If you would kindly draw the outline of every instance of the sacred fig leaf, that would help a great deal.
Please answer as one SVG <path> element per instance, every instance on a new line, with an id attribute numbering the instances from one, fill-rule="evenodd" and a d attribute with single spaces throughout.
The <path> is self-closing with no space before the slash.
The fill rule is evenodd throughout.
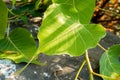
<path id="1" fill-rule="evenodd" d="M 106 80 L 120 80 L 120 44 L 118 44 L 113 46 L 111 48 L 103 54 L 100 60 L 100 73 L 107 76 L 111 77 L 111 79 L 103 79 Z"/>
<path id="2" fill-rule="evenodd" d="M 8 13 L 7 8 L 4 2 L 2 1 L 4 0 L 0 0 L 0 39 L 4 38 L 5 33 L 7 25 L 8 17 Z"/>
<path id="3" fill-rule="evenodd" d="M 39 45 L 38 52 L 44 52 L 44 53 L 49 55 L 60 54 L 68 54 L 72 56 L 77 56 L 82 55 L 85 51 L 87 49 L 95 47 L 100 39 L 105 36 L 105 32 L 104 28 L 100 25 L 94 24 L 89 24 L 91 17 L 92 16 L 94 7 L 93 8 L 94 3 L 94 0 L 89 1 L 87 0 L 67 0 L 68 1 L 67 3 L 66 0 L 52 0 L 54 1 L 58 1 L 60 3 L 54 3 L 51 5 L 49 7 L 45 13 L 44 16 L 42 24 L 39 30 L 38 37 L 39 41 L 40 41 Z M 62 3 L 62 1 L 65 1 L 65 2 L 66 3 Z M 85 6 L 87 7 L 83 7 L 84 6 Z M 83 10 L 81 9 L 83 8 Z M 89 2 L 86 2 L 87 1 Z"/>
<path id="4" fill-rule="evenodd" d="M 0 58 L 5 58 L 10 59 L 16 62 L 16 63 L 25 62 L 29 62 L 29 61 L 35 54 L 37 47 L 36 49 L 36 44 L 31 34 L 26 30 L 21 28 L 17 28 L 15 29 L 10 33 L 9 37 L 5 38 L 0 40 Z M 36 63 L 38 62 L 34 59 L 32 63 Z"/>
<path id="5" fill-rule="evenodd" d="M 76 20 L 80 21 L 81 24 L 86 24 L 90 23 L 91 18 L 93 14 L 95 6 L 95 1 L 97 0 L 53 0 L 53 3 L 59 4 L 60 7 L 58 8 L 64 12 L 64 15 L 67 15 L 71 17 L 72 18 L 74 19 L 72 20 Z"/>

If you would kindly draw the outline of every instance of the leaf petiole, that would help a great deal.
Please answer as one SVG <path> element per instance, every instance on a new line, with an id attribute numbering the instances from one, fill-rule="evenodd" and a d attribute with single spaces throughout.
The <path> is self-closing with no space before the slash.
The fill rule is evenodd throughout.
<path id="1" fill-rule="evenodd" d="M 107 49 L 106 49 L 101 45 L 99 43 L 97 44 L 102 50 L 107 51 Z"/>
<path id="2" fill-rule="evenodd" d="M 113 80 L 113 78 L 100 74 L 93 72 L 92 73 L 92 74 L 98 76 L 102 78 L 110 79 Z"/>
<path id="3" fill-rule="evenodd" d="M 86 61 L 85 59 L 82 63 L 82 64 L 79 69 L 76 75 L 74 80 L 77 80 L 80 73 L 82 69 L 86 62 Z"/>
<path id="4" fill-rule="evenodd" d="M 93 72 L 90 62 L 88 55 L 88 51 L 86 50 L 85 56 L 88 67 L 89 72 L 90 76 L 90 80 L 94 80 L 94 78 L 92 72 Z"/>

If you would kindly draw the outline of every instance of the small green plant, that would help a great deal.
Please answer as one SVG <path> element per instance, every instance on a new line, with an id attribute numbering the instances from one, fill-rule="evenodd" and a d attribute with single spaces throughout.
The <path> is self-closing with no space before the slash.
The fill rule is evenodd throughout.
<path id="1" fill-rule="evenodd" d="M 96 75 L 101 77 L 105 80 L 116 80 L 120 79 L 120 68 L 119 70 L 120 63 L 119 59 L 120 55 L 120 46 L 119 44 L 111 47 L 111 48 L 107 50 L 102 47 L 98 42 L 106 35 L 106 32 L 102 25 L 96 24 L 91 24 L 90 21 L 92 17 L 94 11 L 95 5 L 95 0 L 90 0 L 92 1 L 86 0 L 52 0 L 52 3 L 47 9 L 44 13 L 43 21 L 38 33 L 39 45 L 40 46 L 36 47 L 35 41 L 30 32 L 22 28 L 17 28 L 9 32 L 8 30 L 7 35 L 6 37 L 5 35 L 7 26 L 8 18 L 7 16 L 8 14 L 7 8 L 4 3 L 0 0 L 0 11 L 1 9 L 0 16 L 0 58 L 5 58 L 10 59 L 16 62 L 16 63 L 25 62 L 30 63 L 41 64 L 36 60 L 38 55 L 42 52 L 43 52 L 48 55 L 54 55 L 67 54 L 73 56 L 80 56 L 85 53 L 86 60 L 83 63 L 79 70 L 77 76 L 76 74 L 75 80 L 77 80 L 78 74 L 79 76 L 80 71 L 86 62 L 87 62 L 90 74 L 90 80 L 94 80 L 92 75 Z M 100 74 L 93 72 L 88 56 L 88 54 L 87 50 L 91 48 L 93 48 L 98 45 L 106 52 L 102 55 L 100 62 Z M 38 9 L 41 2 L 41 0 L 37 0 L 39 1 L 36 1 L 35 9 Z M 13 0 L 13 4 L 15 4 L 15 0 Z"/>

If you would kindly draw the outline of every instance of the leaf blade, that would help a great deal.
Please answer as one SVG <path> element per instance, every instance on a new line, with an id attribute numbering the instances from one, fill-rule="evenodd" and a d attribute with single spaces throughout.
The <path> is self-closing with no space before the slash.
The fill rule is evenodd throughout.
<path id="1" fill-rule="evenodd" d="M 79 12 L 74 11 L 76 10 L 71 11 L 72 8 L 73 10 L 73 6 L 65 4 L 66 5 L 62 4 L 53 3 L 47 10 L 45 13 L 43 21 L 38 34 L 38 38 L 40 42 L 38 50 L 38 52 L 44 52 L 46 54 L 50 55 L 61 54 L 66 53 L 73 56 L 78 56 L 83 54 L 85 50 L 91 48 L 95 47 L 97 43 L 101 38 L 105 36 L 105 31 L 103 27 L 101 25 L 89 24 L 89 21 L 87 17 L 85 24 L 80 22 L 79 17 L 81 20 L 84 19 L 78 16 L 81 13 Z M 96 37 L 94 41 L 92 41 L 92 38 L 93 40 L 95 36 Z M 90 12 L 90 16 L 91 15 L 92 12 Z M 82 16 L 86 17 L 84 14 Z M 81 33 L 82 35 L 82 36 L 80 35 Z M 81 47 L 85 46 L 84 47 L 84 48 Z M 68 11 L 65 10 L 67 9 Z M 90 35 L 91 37 L 89 37 Z M 89 40 L 90 38 L 91 40 Z M 91 35 L 92 33 L 92 36 Z"/>
<path id="2" fill-rule="evenodd" d="M 104 75 L 108 76 L 114 79 L 115 80 L 119 80 L 120 78 L 120 67 L 119 69 L 120 63 L 119 59 L 120 53 L 119 54 L 120 50 L 120 44 L 116 44 L 118 45 L 115 45 L 111 47 L 110 48 L 108 51 L 103 54 L 100 60 L 100 73 Z M 103 79 L 106 80 L 110 80 L 108 79 Z M 119 76 L 114 75 L 116 74 Z"/>
<path id="3" fill-rule="evenodd" d="M 20 28 L 18 28 L 14 30 L 10 33 L 9 37 L 5 38 L 0 40 L 0 51 L 4 52 L 0 54 L 0 58 L 6 58 L 11 59 L 17 63 L 24 62 L 29 62 L 29 61 L 35 54 L 37 47 L 36 49 L 36 44 L 33 38 L 30 33 L 30 32 L 27 31 L 27 30 Z M 34 62 L 36 60 L 33 60 L 33 64 Z"/>
<path id="4" fill-rule="evenodd" d="M 2 0 L 0 0 L 0 39 L 4 38 L 7 25 L 8 17 L 8 13 L 7 8 L 5 4 Z"/>

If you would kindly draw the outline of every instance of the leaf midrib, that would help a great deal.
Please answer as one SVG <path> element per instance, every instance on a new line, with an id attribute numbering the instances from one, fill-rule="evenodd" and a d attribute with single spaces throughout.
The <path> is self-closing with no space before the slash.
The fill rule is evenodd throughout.
<path id="1" fill-rule="evenodd" d="M 29 60 L 29 58 L 25 56 L 23 52 L 18 48 L 10 38 L 9 35 L 7 38 L 8 40 L 14 47 L 20 54 L 21 55 L 22 55 L 27 59 Z"/>

